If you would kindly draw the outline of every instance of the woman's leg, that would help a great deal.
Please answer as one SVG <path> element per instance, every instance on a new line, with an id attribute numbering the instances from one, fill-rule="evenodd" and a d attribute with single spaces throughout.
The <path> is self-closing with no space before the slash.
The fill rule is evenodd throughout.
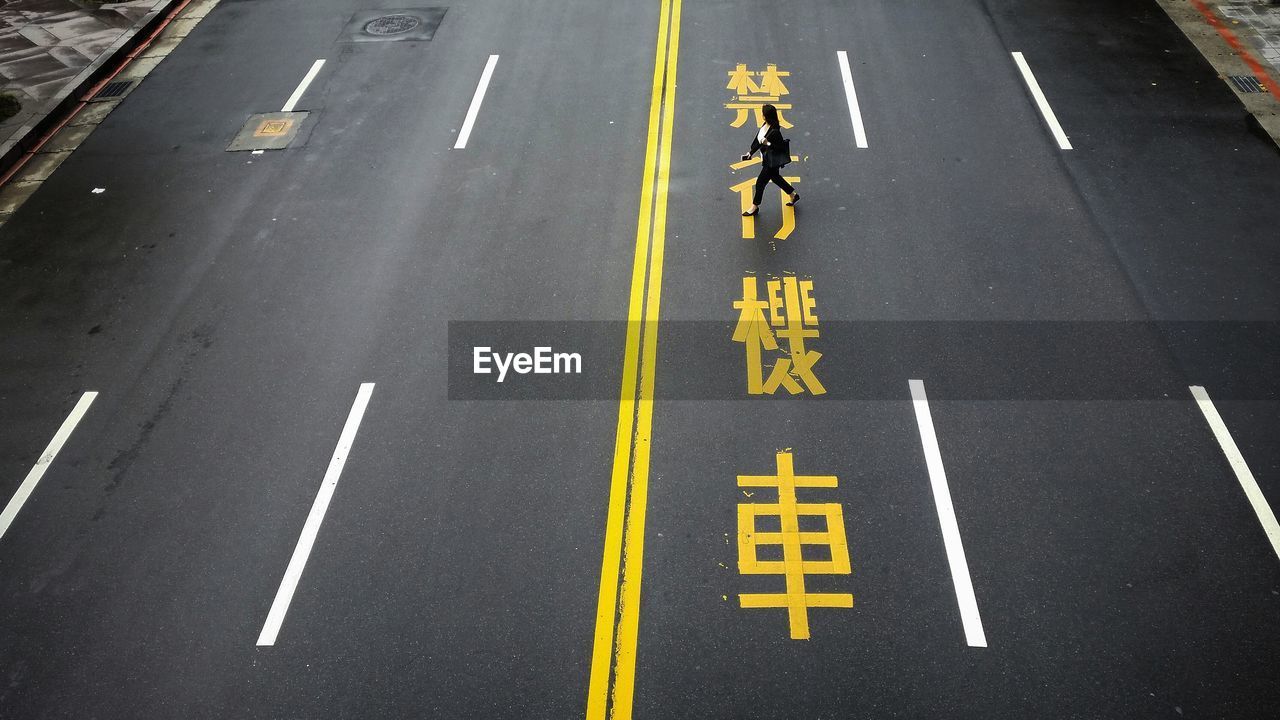
<path id="1" fill-rule="evenodd" d="M 777 177 L 776 169 L 770 168 L 762 168 L 755 184 L 753 199 L 753 206 L 758 207 L 761 203 L 764 190 L 770 180 Z"/>
<path id="2" fill-rule="evenodd" d="M 780 168 L 776 168 L 771 170 L 772 175 L 770 179 L 789 195 L 794 195 L 795 191 L 794 187 L 782 177 Z"/>

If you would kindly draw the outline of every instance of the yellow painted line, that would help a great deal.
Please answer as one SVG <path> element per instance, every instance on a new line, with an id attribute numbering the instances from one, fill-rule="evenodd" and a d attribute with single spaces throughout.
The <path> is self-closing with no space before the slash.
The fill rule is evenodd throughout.
<path id="1" fill-rule="evenodd" d="M 659 305 L 660 301 L 675 94 L 681 0 L 661 0 L 649 116 L 649 125 L 629 301 L 626 343 L 598 603 L 586 716 L 587 720 L 629 720 L 632 711 L 650 445 Z"/>

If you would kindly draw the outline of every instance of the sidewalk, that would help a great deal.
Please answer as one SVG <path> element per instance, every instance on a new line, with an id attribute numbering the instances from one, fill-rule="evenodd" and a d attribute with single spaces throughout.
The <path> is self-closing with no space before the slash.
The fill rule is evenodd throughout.
<path id="1" fill-rule="evenodd" d="M 94 0 L 0 0 L 0 94 L 10 96 L 22 105 L 16 115 L 0 123 L 0 156 L 7 166 L 25 147 L 24 140 L 43 129 L 41 125 L 47 116 L 57 113 L 63 102 L 85 89 L 90 79 L 156 17 L 176 0 L 127 0 L 118 2 Z"/>
<path id="2" fill-rule="evenodd" d="M 1267 0 L 1236 0 L 1229 2 L 1221 2 L 1214 4 L 1219 15 L 1229 20 L 1233 30 L 1247 41 L 1259 58 L 1268 64 L 1273 79 L 1280 78 L 1280 4 Z"/>
<path id="3" fill-rule="evenodd" d="M 1269 0 L 1156 0 L 1210 63 L 1237 97 L 1252 120 L 1254 129 L 1269 136 L 1280 147 L 1280 4 Z"/>

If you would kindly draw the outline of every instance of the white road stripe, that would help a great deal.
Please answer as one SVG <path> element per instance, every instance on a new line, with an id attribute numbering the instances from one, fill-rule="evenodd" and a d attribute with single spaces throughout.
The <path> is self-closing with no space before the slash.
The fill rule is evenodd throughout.
<path id="1" fill-rule="evenodd" d="M 455 145 L 453 149 L 462 149 L 466 147 L 473 126 L 477 116 L 499 56 L 495 54 L 489 57 L 472 100 Z"/>
<path id="2" fill-rule="evenodd" d="M 853 83 L 851 71 L 846 51 L 837 51 L 842 77 L 855 137 L 857 148 L 868 148 L 868 144 L 857 98 Z"/>
<path id="3" fill-rule="evenodd" d="M 959 608 L 968 645 L 972 647 L 988 647 L 981 621 L 944 469 L 923 381 L 914 379 L 909 381 L 914 407 L 932 487 Z"/>
<path id="4" fill-rule="evenodd" d="M 38 483 L 98 394 L 97 392 L 85 392 L 65 420 L 0 515 L 0 539 L 4 536 L 18 513 L 35 489 Z"/>
<path id="5" fill-rule="evenodd" d="M 362 383 L 338 442 L 319 491 L 314 502 L 257 642 L 257 646 L 273 646 L 327 510 L 374 387 L 374 383 Z"/>
<path id="6" fill-rule="evenodd" d="M 1013 51 L 1012 55 L 1022 74 L 1025 81 L 1045 120 L 1058 143 L 1060 148 L 1066 150 L 1073 149 L 1065 133 L 1056 118 L 1022 53 Z"/>
<path id="7" fill-rule="evenodd" d="M 1240 484 L 1251 504 L 1278 558 L 1280 558 L 1280 526 L 1274 513 L 1267 502 L 1253 475 L 1206 391 L 1202 386 L 1190 386 L 1190 390 L 1220 445 Z"/>
<path id="8" fill-rule="evenodd" d="M 282 108 L 281 112 L 292 112 L 311 83 L 315 78 L 325 63 L 325 59 L 318 59 L 313 64 L 311 68 Z"/>

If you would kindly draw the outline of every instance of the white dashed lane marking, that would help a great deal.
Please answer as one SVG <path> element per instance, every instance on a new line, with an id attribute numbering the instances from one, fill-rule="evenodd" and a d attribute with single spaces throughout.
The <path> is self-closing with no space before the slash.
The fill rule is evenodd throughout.
<path id="1" fill-rule="evenodd" d="M 270 646 L 274 644 L 309 556 L 340 477 L 374 387 L 374 383 L 363 383 L 359 390 L 321 485 L 256 644 L 260 646 Z"/>
<path id="2" fill-rule="evenodd" d="M 293 112 L 308 88 L 326 62 L 325 59 L 317 59 L 282 108 L 281 112 Z"/>
<path id="3" fill-rule="evenodd" d="M 1049 127 L 1060 148 L 1069 151 L 1072 147 L 1067 136 L 1063 130 L 1023 55 L 1021 52 L 1013 52 L 1012 55 L 1046 123 Z"/>
<path id="4" fill-rule="evenodd" d="M 837 54 L 850 115 L 857 147 L 863 149 L 868 148 L 868 143 L 858 101 L 853 83 L 852 75 L 846 51 L 840 50 Z"/>
<path id="5" fill-rule="evenodd" d="M 914 379 L 909 381 L 914 407 L 949 564 L 967 643 L 970 647 L 987 647 L 985 636 L 948 485 L 923 381 Z"/>
<path id="6" fill-rule="evenodd" d="M 39 482 L 97 396 L 98 392 L 85 392 L 65 420 L 0 515 L 0 539 L 4 536 L 24 504 L 34 491 Z"/>
<path id="7" fill-rule="evenodd" d="M 462 149 L 466 146 L 493 73 L 500 55 L 490 55 L 486 64 L 454 147 L 454 149 Z"/>
<path id="8" fill-rule="evenodd" d="M 1267 501 L 1212 401 L 1202 386 L 1190 386 L 1190 390 L 1223 451 L 1263 528 L 1277 557 L 1280 558 L 1280 526 L 1275 515 Z"/>

